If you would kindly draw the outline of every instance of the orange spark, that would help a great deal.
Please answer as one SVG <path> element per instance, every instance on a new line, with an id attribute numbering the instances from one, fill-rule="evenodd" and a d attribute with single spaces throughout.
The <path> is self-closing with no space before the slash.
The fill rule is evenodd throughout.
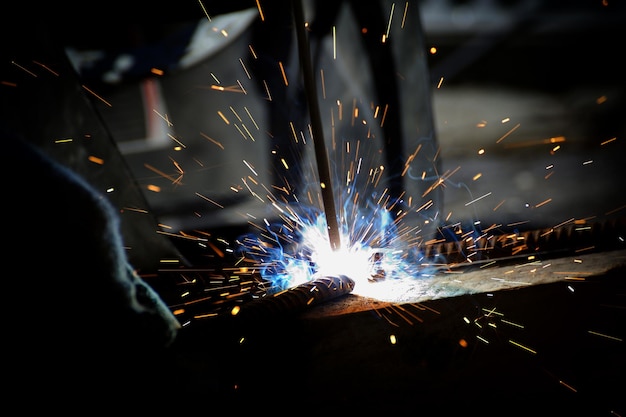
<path id="1" fill-rule="evenodd" d="M 37 61 L 32 61 L 36 64 L 40 66 L 51 73 L 56 76 L 60 76 L 59 75 L 56 71 L 54 71 L 44 64 Z"/>
<path id="2" fill-rule="evenodd" d="M 287 86 L 289 85 L 282 61 L 279 61 L 279 65 L 283 79 L 284 80 L 285 86 Z"/>
<path id="3" fill-rule="evenodd" d="M 150 170 L 167 179 L 174 183 L 177 182 L 177 179 L 169 175 L 164 173 L 156 168 L 148 164 L 144 164 L 144 167 Z"/>
<path id="4" fill-rule="evenodd" d="M 515 126 L 504 135 L 495 142 L 498 143 L 499 143 L 508 136 L 512 133 L 518 128 L 520 127 L 520 125 L 519 123 Z"/>
<path id="5" fill-rule="evenodd" d="M 239 93 L 245 93 L 245 90 L 240 86 L 242 85 L 232 86 L 226 86 L 214 85 L 214 84 L 209 87 L 213 90 L 220 91 L 234 92 Z"/>
<path id="6" fill-rule="evenodd" d="M 97 164 L 101 165 L 105 164 L 104 163 L 103 159 L 93 156 L 89 156 L 88 159 L 90 161 Z"/>
<path id="7" fill-rule="evenodd" d="M 200 132 L 200 136 L 201 136 L 204 138 L 209 140 L 221 148 L 224 149 L 224 145 L 223 145 L 219 142 L 214 139 L 213 139 L 204 133 Z"/>
<path id="8" fill-rule="evenodd" d="M 222 119 L 225 123 L 229 125 L 230 123 L 229 121 L 224 114 L 220 111 L 217 112 L 218 114 Z"/>
<path id="9" fill-rule="evenodd" d="M 84 85 L 82 85 L 83 88 L 91 94 L 100 100 L 107 105 L 107 106 L 112 107 L 112 105 L 100 96 L 90 89 Z"/>
<path id="10" fill-rule="evenodd" d="M 11 63 L 24 71 L 30 75 L 36 78 L 37 78 L 37 75 L 31 71 L 22 66 L 14 61 L 11 61 Z"/>
<path id="11" fill-rule="evenodd" d="M 196 192 L 195 194 L 199 197 L 219 207 L 219 208 L 223 208 L 225 207 L 216 202 L 201 194 Z"/>
<path id="12" fill-rule="evenodd" d="M 256 2 L 260 17 L 263 22 L 264 20 L 264 15 L 260 4 L 260 0 L 256 0 Z"/>

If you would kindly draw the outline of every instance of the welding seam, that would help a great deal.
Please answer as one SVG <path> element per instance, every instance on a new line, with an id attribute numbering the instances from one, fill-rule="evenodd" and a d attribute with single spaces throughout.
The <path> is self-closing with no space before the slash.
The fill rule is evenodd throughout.
<path id="1" fill-rule="evenodd" d="M 339 276 L 329 276 L 318 278 L 291 288 L 275 295 L 265 297 L 251 301 L 243 305 L 239 314 L 240 317 L 257 319 L 280 314 L 291 313 L 296 313 L 310 307 L 350 293 L 354 288 L 356 282 L 344 275 Z"/>

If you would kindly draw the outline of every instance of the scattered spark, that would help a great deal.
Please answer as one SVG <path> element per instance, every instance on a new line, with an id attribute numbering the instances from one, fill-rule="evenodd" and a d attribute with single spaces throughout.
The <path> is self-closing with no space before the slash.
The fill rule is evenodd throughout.
<path id="1" fill-rule="evenodd" d="M 89 161 L 95 163 L 99 165 L 104 165 L 104 160 L 95 156 L 91 155 L 88 158 Z"/>
<path id="2" fill-rule="evenodd" d="M 163 264 L 179 264 L 180 262 L 180 260 L 178 259 L 160 259 L 159 262 Z"/>
<path id="3" fill-rule="evenodd" d="M 59 76 L 59 73 L 53 70 L 46 65 L 37 61 L 32 61 L 37 65 L 38 65 L 52 74 L 56 76 Z"/>
<path id="4" fill-rule="evenodd" d="M 200 135 L 206 139 L 210 141 L 219 147 L 223 150 L 224 148 L 224 146 L 219 142 L 213 139 L 204 133 L 202 132 L 200 132 Z"/>
<path id="5" fill-rule="evenodd" d="M 169 180 L 173 183 L 179 183 L 180 181 L 180 177 L 176 178 L 164 173 L 163 172 L 148 164 L 144 164 L 144 167 L 156 173 Z"/>
<path id="6" fill-rule="evenodd" d="M 231 124 L 230 123 L 230 122 L 226 117 L 221 111 L 216 112 L 218 113 L 218 114 L 227 125 Z"/>
<path id="7" fill-rule="evenodd" d="M 496 143 L 499 143 L 511 134 L 520 127 L 520 125 L 519 123 L 511 129 L 496 141 Z"/>
<path id="8" fill-rule="evenodd" d="M 539 203 L 535 205 L 535 208 L 538 208 L 542 206 L 551 202 L 552 200 L 552 198 L 549 198 L 545 200 L 544 201 Z"/>
<path id="9" fill-rule="evenodd" d="M 622 342 L 623 340 L 624 339 L 613 336 L 608 335 L 594 331 L 590 330 L 589 329 L 588 333 L 597 336 L 604 337 L 604 338 L 616 341 Z"/>
<path id="10" fill-rule="evenodd" d="M 250 164 L 245 160 L 243 160 L 243 163 L 247 166 L 250 171 L 252 171 L 255 176 L 258 176 L 258 174 Z"/>
<path id="11" fill-rule="evenodd" d="M 548 144 L 561 143 L 566 141 L 566 137 L 554 137 L 546 139 L 533 140 L 515 143 L 509 144 L 505 144 L 505 148 L 509 149 L 527 147 L 534 146 L 538 146 Z M 553 153 L 561 147 L 557 146 L 550 151 Z"/>
<path id="12" fill-rule="evenodd" d="M 509 344 L 510 343 L 527 351 L 531 353 L 536 354 L 537 352 L 532 349 L 521 344 L 512 340 L 509 340 Z"/>
<path id="13" fill-rule="evenodd" d="M 281 73 L 285 86 L 288 86 L 289 84 L 285 70 L 282 62 L 280 61 L 278 62 Z"/>
<path id="14" fill-rule="evenodd" d="M 385 105 L 384 111 L 381 120 L 380 126 L 383 128 L 386 117 L 388 109 L 388 105 Z"/>
<path id="15" fill-rule="evenodd" d="M 67 138 L 65 139 L 58 139 L 54 141 L 55 144 L 62 143 L 66 143 L 71 142 L 74 140 L 71 138 Z"/>
<path id="16" fill-rule="evenodd" d="M 405 6 L 401 23 L 401 28 L 404 29 L 407 15 L 409 4 L 408 0 L 406 3 L 405 1 Z"/>
<path id="17" fill-rule="evenodd" d="M 524 326 L 523 325 L 511 322 L 507 320 L 502 319 L 501 321 L 502 323 L 510 325 L 518 328 L 522 328 L 523 330 Z"/>
<path id="18" fill-rule="evenodd" d="M 552 231 L 554 229 L 557 229 L 575 221 L 575 218 L 571 218 L 567 220 L 552 227 Z"/>
<path id="19" fill-rule="evenodd" d="M 11 63 L 25 72 L 32 76 L 36 78 L 38 77 L 35 73 L 27 69 L 21 65 L 15 62 L 16 61 L 11 61 Z"/>
<path id="20" fill-rule="evenodd" d="M 173 125 L 173 124 L 169 119 L 167 115 L 163 115 L 159 113 L 156 109 L 153 109 L 153 112 L 156 114 L 166 123 L 168 127 L 172 127 Z"/>
<path id="21" fill-rule="evenodd" d="M 493 209 L 493 211 L 497 211 L 504 203 L 507 200 L 503 200 L 499 202 Z"/>
<path id="22" fill-rule="evenodd" d="M 144 209 L 137 208 L 131 207 L 125 207 L 121 210 L 128 211 L 132 211 L 137 213 L 146 214 L 148 213 L 148 211 Z"/>
<path id="23" fill-rule="evenodd" d="M 392 3 L 388 21 L 387 28 L 385 35 L 385 39 L 388 39 L 389 37 L 393 17 L 395 8 L 395 3 Z"/>
<path id="24" fill-rule="evenodd" d="M 484 195 L 468 202 L 464 204 L 466 205 L 464 206 L 468 206 L 488 196 L 492 194 L 492 192 L 489 192 Z"/>
<path id="25" fill-rule="evenodd" d="M 168 133 L 167 136 L 175 142 L 182 148 L 186 148 L 186 147 L 180 140 L 170 133 Z M 181 150 L 176 148 L 175 148 L 175 150 Z"/>
<path id="26" fill-rule="evenodd" d="M 256 0 L 256 2 L 259 13 L 261 20 L 261 21 L 265 21 L 264 13 L 263 12 L 261 7 L 260 0 Z"/>
<path id="27" fill-rule="evenodd" d="M 220 208 L 224 208 L 224 206 L 220 205 L 220 204 L 197 192 L 194 194 L 201 198 L 211 203 Z"/>
<path id="28" fill-rule="evenodd" d="M 254 125 L 257 130 L 261 130 L 260 129 L 258 125 L 250 112 L 247 107 L 244 107 L 244 109 L 246 113 Z"/>
<path id="29" fill-rule="evenodd" d="M 234 115 L 239 121 L 240 122 L 242 122 L 242 119 L 241 118 L 236 111 L 232 106 L 229 106 L 229 108 Z"/>
<path id="30" fill-rule="evenodd" d="M 574 392 L 576 392 L 578 391 L 571 386 L 563 381 L 559 380 L 559 384 L 563 385 L 565 387 Z"/>
<path id="31" fill-rule="evenodd" d="M 496 310 L 495 308 L 491 309 L 488 309 L 482 308 L 482 312 L 483 310 L 486 314 L 487 312 L 487 316 L 498 315 L 498 316 L 502 316 L 503 314 L 497 311 Z"/>
<path id="32" fill-rule="evenodd" d="M 84 89 L 95 97 L 97 98 L 109 107 L 113 107 L 112 106 L 110 103 L 100 96 L 86 86 L 84 85 L 82 85 L 83 90 Z"/>
<path id="33" fill-rule="evenodd" d="M 247 68 L 243 59 L 239 58 L 239 62 L 242 67 L 243 68 L 245 73 L 248 78 L 248 79 L 252 79 L 252 78 Z"/>
<path id="34" fill-rule="evenodd" d="M 211 19 L 204 5 L 201 0 L 199 0 L 200 7 L 201 7 L 204 13 L 207 18 L 208 21 L 211 22 Z"/>
<path id="35" fill-rule="evenodd" d="M 336 60 L 337 58 L 337 53 L 336 30 L 336 26 L 333 25 L 332 30 L 333 51 L 333 60 Z"/>

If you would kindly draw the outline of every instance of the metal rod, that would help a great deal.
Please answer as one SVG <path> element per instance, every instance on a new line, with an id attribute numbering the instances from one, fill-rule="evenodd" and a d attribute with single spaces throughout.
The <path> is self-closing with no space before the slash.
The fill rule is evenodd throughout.
<path id="1" fill-rule="evenodd" d="M 304 88 L 309 111 L 316 161 L 321 187 L 321 191 L 328 231 L 329 241 L 333 250 L 338 250 L 341 246 L 341 241 L 334 198 L 329 162 L 323 132 L 323 127 L 317 97 L 317 90 L 308 40 L 305 31 L 304 11 L 301 0 L 292 1 L 296 29 L 299 60 L 303 75 Z"/>

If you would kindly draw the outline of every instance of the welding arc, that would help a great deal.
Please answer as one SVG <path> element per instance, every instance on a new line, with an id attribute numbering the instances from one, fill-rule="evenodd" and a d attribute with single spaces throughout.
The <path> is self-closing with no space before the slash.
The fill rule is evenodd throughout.
<path id="1" fill-rule="evenodd" d="M 293 0 L 293 11 L 296 30 L 299 59 L 303 77 L 304 87 L 311 122 L 314 150 L 320 182 L 322 186 L 321 191 L 331 249 L 336 250 L 340 249 L 341 242 L 334 197 L 329 162 L 324 138 L 321 117 L 317 97 L 317 91 L 309 44 L 305 31 L 304 11 L 301 0 Z"/>
<path id="2" fill-rule="evenodd" d="M 281 315 L 288 313 L 295 314 L 313 306 L 330 300 L 349 293 L 354 289 L 355 283 L 352 279 L 344 275 L 338 276 L 328 276 L 317 278 L 273 295 L 250 301 L 243 305 L 237 316 L 247 319 L 258 319 Z"/>

